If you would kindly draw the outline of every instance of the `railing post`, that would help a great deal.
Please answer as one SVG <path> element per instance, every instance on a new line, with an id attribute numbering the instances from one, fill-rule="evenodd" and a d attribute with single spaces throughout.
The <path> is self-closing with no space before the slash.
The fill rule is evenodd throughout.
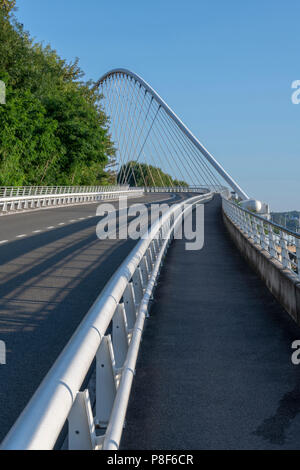
<path id="1" fill-rule="evenodd" d="M 280 233 L 280 237 L 281 255 L 282 263 L 285 268 L 291 269 L 291 262 L 289 256 L 289 252 L 287 248 L 287 241 L 285 237 L 285 234 L 282 230 Z"/>
<path id="2" fill-rule="evenodd" d="M 93 417 L 88 390 L 77 393 L 76 397 L 68 418 L 68 422 L 69 426 L 68 431 L 68 450 L 94 450 L 96 445 L 96 437 Z"/>
<path id="3" fill-rule="evenodd" d="M 154 260 L 153 260 L 151 247 L 149 246 L 146 252 L 146 256 L 148 268 L 149 270 L 149 275 L 152 272 L 154 264 Z"/>
<path id="4" fill-rule="evenodd" d="M 142 279 L 143 286 L 144 288 L 147 286 L 149 278 L 150 271 L 148 265 L 146 257 L 144 256 L 141 261 L 140 263 L 140 267 Z"/>
<path id="5" fill-rule="evenodd" d="M 119 303 L 117 307 L 115 313 L 113 317 L 112 326 L 112 341 L 114 354 L 115 364 L 116 369 L 121 369 L 124 364 L 128 350 L 128 327 L 125 314 L 124 304 Z"/>
<path id="6" fill-rule="evenodd" d="M 113 349 L 110 335 L 106 335 L 102 340 L 96 356 L 96 422 L 99 427 L 106 427 L 108 423 L 115 398 L 116 393 L 115 364 Z"/>
<path id="7" fill-rule="evenodd" d="M 269 248 L 270 254 L 273 258 L 277 259 L 277 252 L 275 244 L 275 239 L 273 230 L 272 226 L 270 226 L 269 231 Z"/>
<path id="8" fill-rule="evenodd" d="M 132 282 L 129 282 L 127 285 L 123 294 L 123 298 L 125 311 L 126 313 L 127 323 L 129 331 L 133 329 L 136 319 L 136 310 L 135 299 L 134 290 Z"/>
<path id="9" fill-rule="evenodd" d="M 143 285 L 141 271 L 139 267 L 137 267 L 132 277 L 133 286 L 134 290 L 136 304 L 137 308 L 140 304 L 143 297 Z"/>
<path id="10" fill-rule="evenodd" d="M 264 225 L 263 221 L 260 220 L 258 225 L 259 227 L 260 232 L 259 235 L 259 243 L 263 250 L 264 248 L 265 250 L 265 240 Z"/>

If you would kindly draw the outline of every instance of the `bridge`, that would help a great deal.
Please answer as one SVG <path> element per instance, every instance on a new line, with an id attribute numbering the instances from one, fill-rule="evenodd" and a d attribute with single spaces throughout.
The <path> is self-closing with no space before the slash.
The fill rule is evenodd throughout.
<path id="1" fill-rule="evenodd" d="M 99 81 L 110 122 L 112 137 L 117 147 L 115 187 L 44 187 L 0 188 L 0 257 L 1 261 L 0 308 L 0 339 L 5 345 L 5 359 L 0 366 L 0 437 L 3 449 L 83 449 L 87 450 L 154 449 L 299 449 L 300 397 L 299 372 L 291 357 L 295 340 L 299 340 L 300 286 L 299 272 L 300 236 L 270 221 L 268 205 L 250 197 L 189 130 L 157 93 L 139 76 L 125 69 L 118 69 L 105 74 Z M 140 238 L 97 238 L 104 214 L 100 207 L 107 203 L 115 214 L 119 233 L 128 228 L 142 202 L 146 208 L 140 222 Z M 204 241 L 196 250 L 187 248 L 191 241 L 182 228 L 190 223 L 194 229 L 196 224 Z M 152 207 L 167 203 L 166 210 L 150 218 Z M 129 207 L 128 218 L 122 205 L 126 200 Z"/>

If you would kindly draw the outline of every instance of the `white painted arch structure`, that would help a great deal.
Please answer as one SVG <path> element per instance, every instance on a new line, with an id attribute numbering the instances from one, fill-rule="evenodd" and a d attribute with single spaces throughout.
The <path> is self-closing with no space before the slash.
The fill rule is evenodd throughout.
<path id="1" fill-rule="evenodd" d="M 117 145 L 118 162 L 120 167 L 133 160 L 159 166 L 166 172 L 171 170 L 179 178 L 192 180 L 195 186 L 206 184 L 211 187 L 224 186 L 224 181 L 243 200 L 250 199 L 247 194 L 204 146 L 200 142 L 159 95 L 145 80 L 135 73 L 125 68 L 116 68 L 103 75 L 96 84 L 102 91 L 105 109 L 111 120 L 111 129 L 113 138 Z M 121 182 L 126 183 L 129 175 L 127 172 Z M 218 180 L 219 176 L 223 181 Z"/>

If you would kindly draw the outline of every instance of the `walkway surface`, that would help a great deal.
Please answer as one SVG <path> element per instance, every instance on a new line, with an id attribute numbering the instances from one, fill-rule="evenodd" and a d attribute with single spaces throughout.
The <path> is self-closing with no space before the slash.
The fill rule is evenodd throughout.
<path id="1" fill-rule="evenodd" d="M 300 330 L 279 305 L 254 272 L 250 269 L 229 238 L 222 221 L 220 199 L 216 198 L 205 206 L 205 247 L 200 251 L 185 251 L 184 241 L 175 241 L 170 247 L 155 295 L 155 300 L 142 342 L 122 443 L 122 449 L 300 449 L 300 366 L 294 366 L 291 362 L 291 341 L 300 338 Z"/>

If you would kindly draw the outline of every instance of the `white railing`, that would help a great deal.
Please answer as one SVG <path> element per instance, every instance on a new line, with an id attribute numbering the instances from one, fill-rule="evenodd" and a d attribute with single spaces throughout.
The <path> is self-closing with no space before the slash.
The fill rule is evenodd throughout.
<path id="1" fill-rule="evenodd" d="M 49 195 L 79 193 L 89 193 L 113 191 L 130 189 L 128 185 L 117 185 L 115 186 L 12 186 L 0 187 L 0 198 L 11 197 L 33 196 L 40 195 Z"/>
<path id="2" fill-rule="evenodd" d="M 172 207 L 152 225 L 112 277 L 84 319 L 21 415 L 3 442 L 2 449 L 52 449 L 67 419 L 68 421 L 68 449 L 93 449 L 114 450 L 118 449 L 121 437 L 145 319 L 158 275 L 167 249 L 177 228 L 182 222 L 183 213 L 191 210 L 195 204 L 211 199 L 212 194 L 194 196 L 186 201 Z M 80 391 L 83 383 L 96 357 L 96 397 L 95 414 L 93 411 L 88 390 Z M 96 429 L 103 429 L 101 437 Z M 106 334 L 110 325 L 110 334 Z"/>
<path id="3" fill-rule="evenodd" d="M 212 186 L 208 185 L 206 186 L 193 186 L 165 187 L 144 187 L 144 191 L 147 192 L 186 192 L 191 193 L 193 192 L 198 193 L 202 193 L 202 194 L 211 192 L 220 193 L 225 190 L 229 191 L 227 187 L 221 186 Z"/>
<path id="4" fill-rule="evenodd" d="M 9 212 L 21 211 L 72 204 L 78 204 L 95 202 L 108 199 L 112 200 L 117 199 L 123 196 L 132 197 L 136 197 L 141 196 L 144 192 L 143 188 L 132 188 L 125 185 L 121 186 L 86 186 L 80 187 L 62 186 L 48 187 L 44 186 L 34 187 L 4 187 L 0 188 L 0 215 L 4 215 Z"/>
<path id="5" fill-rule="evenodd" d="M 146 187 L 144 188 L 145 192 L 199 192 L 203 193 L 205 192 L 209 192 L 209 190 L 205 187 L 186 187 L 180 186 L 182 187 Z"/>
<path id="6" fill-rule="evenodd" d="M 145 187 L 144 189 L 145 193 L 199 193 L 203 194 L 212 192 L 213 193 L 221 193 L 225 191 L 228 196 L 231 195 L 229 189 L 225 186 L 221 186 L 213 185 L 215 186 L 208 185 L 206 186 L 164 186 L 166 187 L 161 186 Z"/>
<path id="7" fill-rule="evenodd" d="M 242 208 L 237 204 L 222 198 L 223 210 L 230 220 L 236 224 L 240 229 L 244 233 L 255 243 L 259 245 L 270 254 L 273 258 L 277 260 L 286 268 L 295 273 L 300 277 L 300 235 L 266 219 L 252 212 Z"/>

